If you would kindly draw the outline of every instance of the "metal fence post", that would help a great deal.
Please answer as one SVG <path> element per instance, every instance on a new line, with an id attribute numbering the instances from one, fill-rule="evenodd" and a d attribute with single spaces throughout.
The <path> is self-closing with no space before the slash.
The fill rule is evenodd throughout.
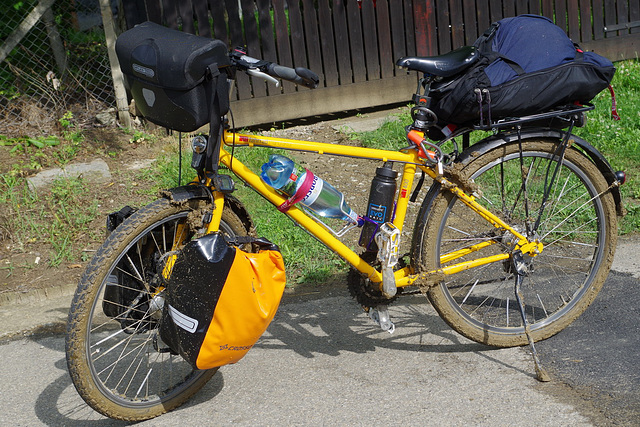
<path id="1" fill-rule="evenodd" d="M 100 6 L 107 47 L 114 87 L 119 120 L 127 128 L 131 127 L 131 119 L 129 113 L 128 102 L 122 73 L 120 69 L 119 62 L 115 50 L 116 35 L 113 20 L 113 16 L 109 0 L 100 0 Z"/>

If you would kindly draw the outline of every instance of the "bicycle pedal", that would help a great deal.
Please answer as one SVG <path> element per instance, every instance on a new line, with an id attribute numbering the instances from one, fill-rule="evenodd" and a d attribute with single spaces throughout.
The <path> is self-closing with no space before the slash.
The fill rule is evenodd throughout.
<path id="1" fill-rule="evenodd" d="M 388 307 L 385 305 L 381 305 L 369 309 L 368 314 L 373 321 L 380 326 L 383 331 L 388 331 L 391 335 L 395 330 L 395 325 L 391 322 L 390 317 L 388 311 Z"/>
<path id="2" fill-rule="evenodd" d="M 389 222 L 381 225 L 375 236 L 375 241 L 379 248 L 377 257 L 381 264 L 381 270 L 383 278 L 383 282 L 381 291 L 386 298 L 391 298 L 395 296 L 397 291 L 393 269 L 399 260 L 399 249 L 400 231 L 396 226 Z"/>

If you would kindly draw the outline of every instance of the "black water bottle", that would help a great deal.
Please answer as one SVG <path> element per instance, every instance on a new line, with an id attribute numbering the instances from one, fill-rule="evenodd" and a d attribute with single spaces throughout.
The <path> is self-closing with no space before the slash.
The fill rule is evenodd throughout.
<path id="1" fill-rule="evenodd" d="M 377 252 L 378 248 L 374 240 L 374 235 L 380 225 L 390 220 L 393 214 L 396 188 L 396 179 L 399 172 L 392 170 L 392 163 L 386 162 L 383 167 L 376 168 L 376 174 L 372 182 L 366 210 L 366 216 L 370 221 L 365 220 L 361 233 L 359 241 L 359 245 L 363 247 L 368 251 Z"/>

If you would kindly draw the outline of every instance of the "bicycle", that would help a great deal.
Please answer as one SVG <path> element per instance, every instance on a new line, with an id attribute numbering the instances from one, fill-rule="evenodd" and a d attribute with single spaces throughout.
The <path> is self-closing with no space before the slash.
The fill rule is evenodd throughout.
<path id="1" fill-rule="evenodd" d="M 162 277 L 168 255 L 196 236 L 219 231 L 230 236 L 251 235 L 254 226 L 245 207 L 232 194 L 234 188 L 232 176 L 218 173 L 218 163 L 276 207 L 282 205 L 288 198 L 262 181 L 259 176 L 234 156 L 234 149 L 275 148 L 366 159 L 386 165 L 401 165 L 391 220 L 375 228 L 378 251 L 359 254 L 341 241 L 341 236 L 371 220 L 349 225 L 337 232 L 300 205 L 294 204 L 284 213 L 352 266 L 352 293 L 383 330 L 394 331 L 387 305 L 414 289 L 426 295 L 439 314 L 454 330 L 478 343 L 501 347 L 530 345 L 539 378 L 545 380 L 533 343 L 558 333 L 579 316 L 595 298 L 610 271 L 617 237 L 617 215 L 623 213 L 618 186 L 624 182 L 624 172 L 614 172 L 601 154 L 587 142 L 572 133 L 591 105 L 570 105 L 524 117 L 494 120 L 463 127 L 434 144 L 424 137 L 436 120 L 426 105 L 431 83 L 446 73 L 461 72 L 470 65 L 469 54 L 432 57 L 398 63 L 422 74 L 414 99 L 413 123 L 407 127 L 407 148 L 394 151 L 235 133 L 224 122 L 220 129 L 212 124 L 208 138 L 194 137 L 192 165 L 198 174 L 190 184 L 165 191 L 161 198 L 144 207 L 111 216 L 111 233 L 89 264 L 79 284 L 70 309 L 66 346 L 68 369 L 78 393 L 96 411 L 113 418 L 132 421 L 152 418 L 183 404 L 215 374 L 218 369 L 196 370 L 159 344 L 157 333 L 164 303 Z M 230 54 L 226 77 L 232 79 L 238 70 L 269 81 L 284 79 L 313 89 L 318 77 L 309 70 L 288 68 L 249 57 L 239 50 Z M 398 254 L 398 234 L 403 228 L 411 196 L 422 185 L 413 183 L 419 171 L 433 180 L 419 210 L 408 255 Z M 478 130 L 494 130 L 493 134 L 471 145 L 468 135 Z"/>

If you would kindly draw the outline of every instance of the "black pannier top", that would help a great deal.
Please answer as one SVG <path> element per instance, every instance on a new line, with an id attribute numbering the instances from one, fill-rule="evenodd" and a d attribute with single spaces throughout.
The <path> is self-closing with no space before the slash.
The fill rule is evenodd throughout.
<path id="1" fill-rule="evenodd" d="M 216 82 L 219 69 L 230 66 L 227 47 L 222 41 L 197 36 L 164 27 L 151 22 L 145 22 L 121 34 L 116 41 L 116 51 L 125 80 L 125 84 L 136 102 L 137 107 L 148 120 L 156 124 L 179 131 L 192 132 L 210 121 L 211 95 L 219 86 Z M 220 75 L 226 81 L 226 76 Z"/>

